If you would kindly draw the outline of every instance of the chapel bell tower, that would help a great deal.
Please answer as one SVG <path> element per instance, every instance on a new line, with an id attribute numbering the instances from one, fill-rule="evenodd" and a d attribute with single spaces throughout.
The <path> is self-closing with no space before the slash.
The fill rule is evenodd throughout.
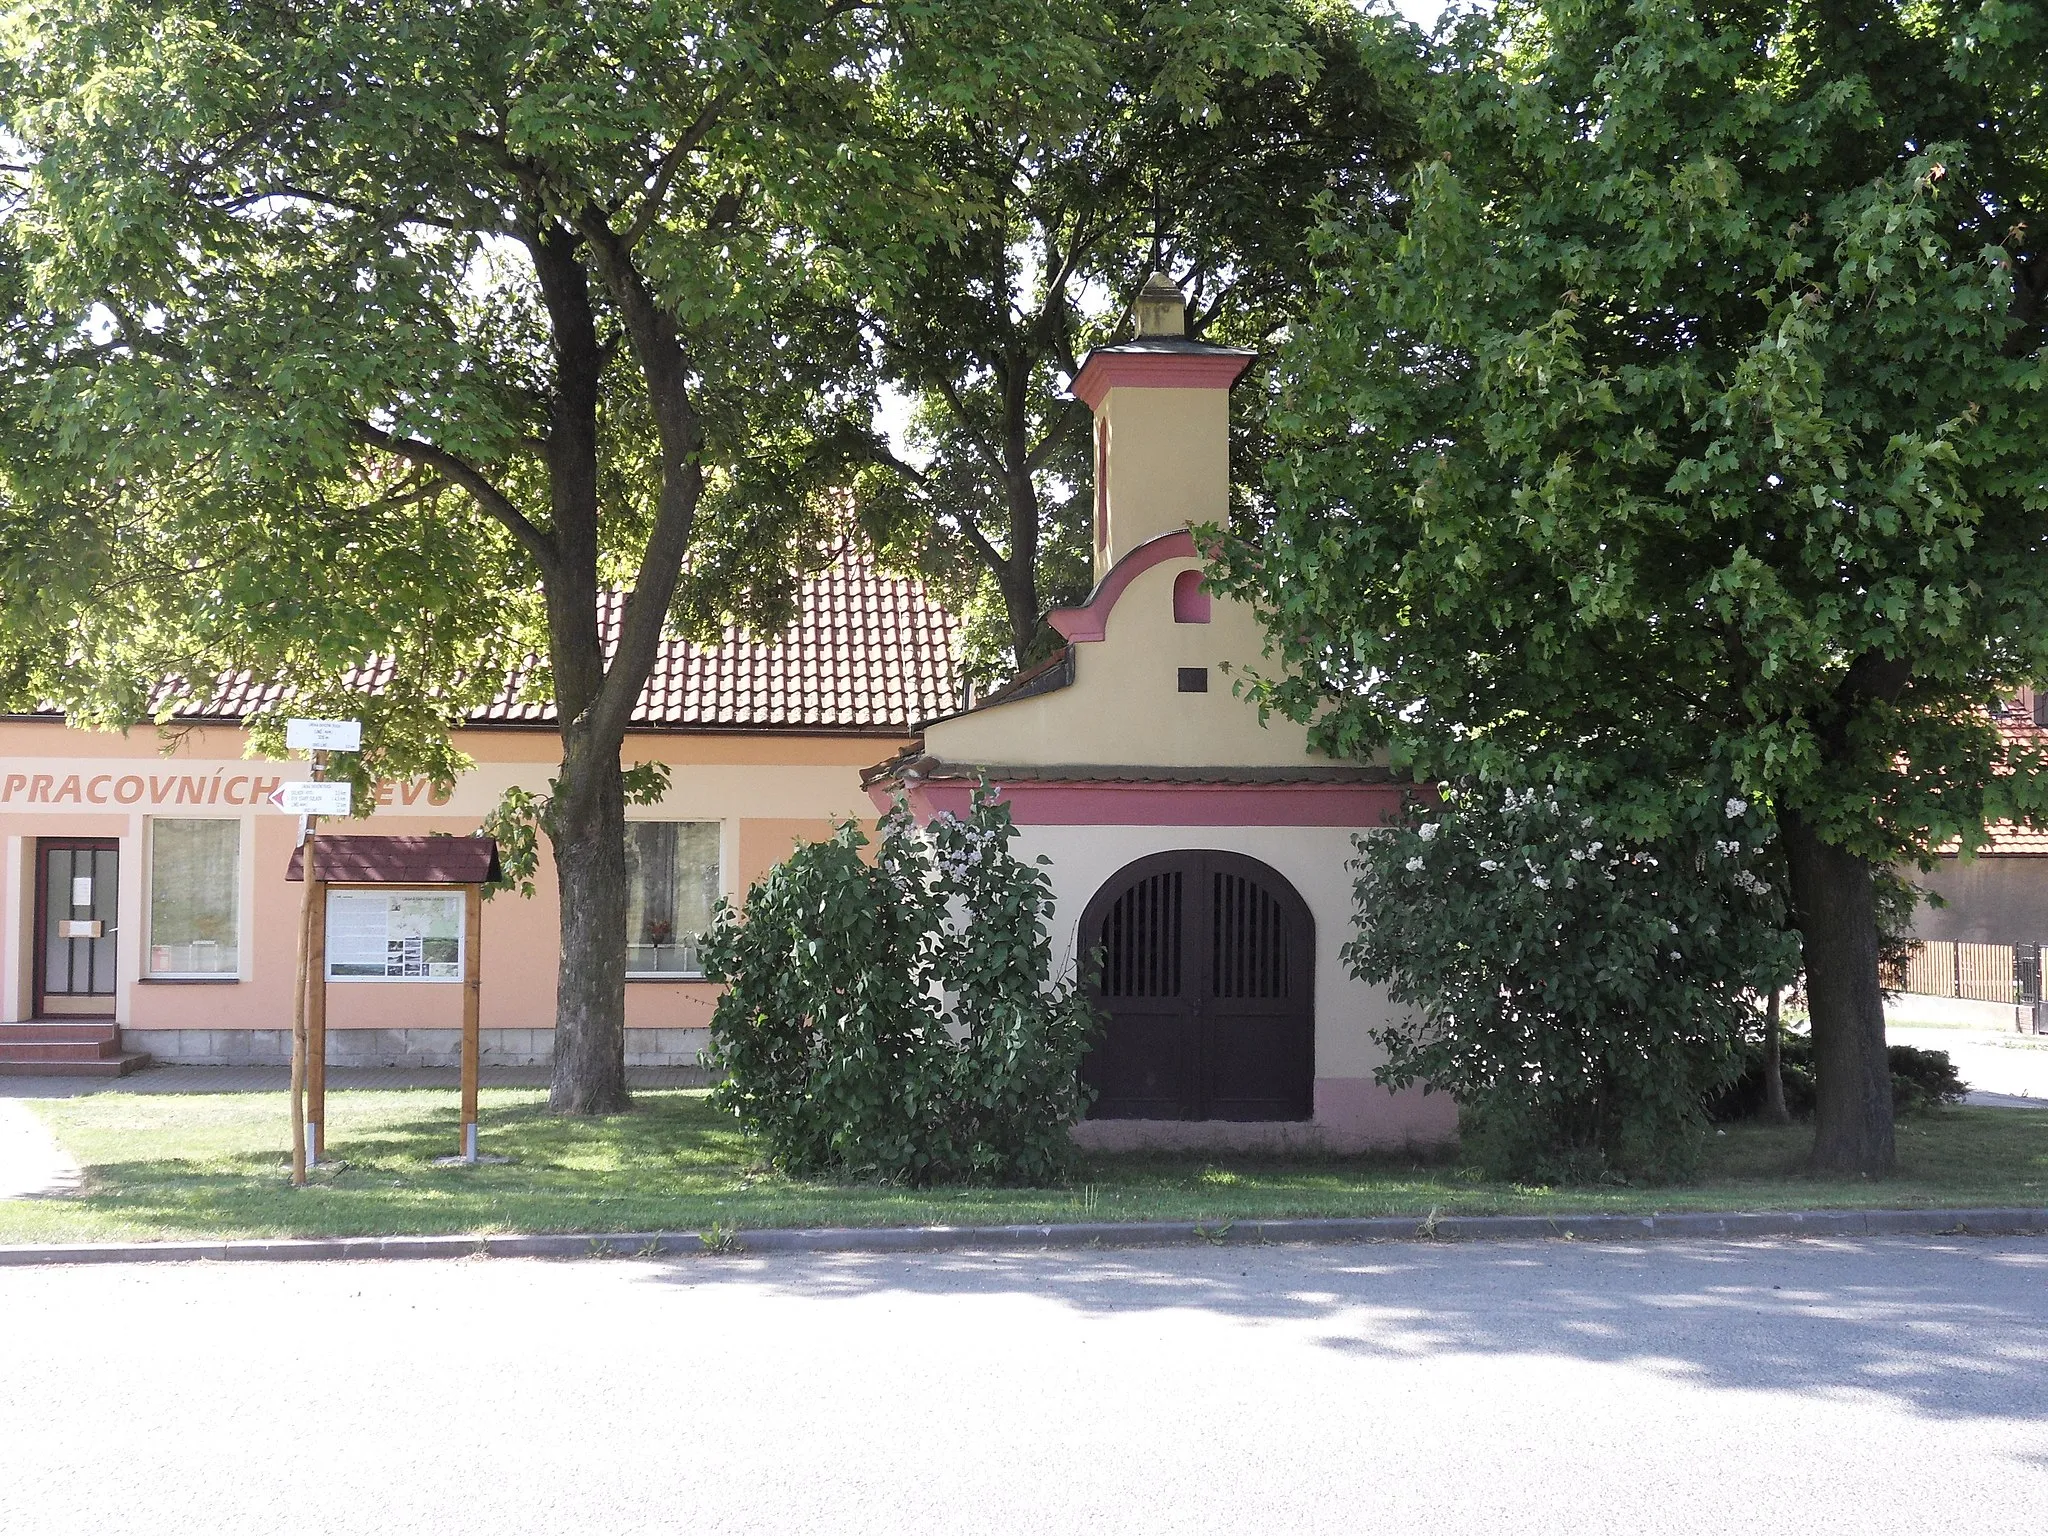
<path id="1" fill-rule="evenodd" d="M 1095 580 L 1099 583 L 1118 560 L 1153 537 L 1195 524 L 1226 522 L 1229 496 L 1229 391 L 1257 354 L 1187 338 L 1183 295 L 1164 273 L 1153 272 L 1135 300 L 1136 338 L 1090 352 L 1073 380 L 1072 391 L 1094 414 L 1095 484 L 1093 543 Z"/>

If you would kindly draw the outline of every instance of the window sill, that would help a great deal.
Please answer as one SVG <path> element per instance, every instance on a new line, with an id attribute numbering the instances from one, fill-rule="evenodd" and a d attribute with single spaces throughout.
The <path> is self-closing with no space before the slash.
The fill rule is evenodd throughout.
<path id="1" fill-rule="evenodd" d="M 660 973 L 648 972 L 644 973 L 628 972 L 625 979 L 629 983 L 682 983 L 703 984 L 710 979 L 701 973 Z"/>
<path id="2" fill-rule="evenodd" d="M 148 975 L 138 978 L 139 985 L 238 985 L 243 979 L 237 975 L 194 975 L 190 976 L 170 975 Z"/>

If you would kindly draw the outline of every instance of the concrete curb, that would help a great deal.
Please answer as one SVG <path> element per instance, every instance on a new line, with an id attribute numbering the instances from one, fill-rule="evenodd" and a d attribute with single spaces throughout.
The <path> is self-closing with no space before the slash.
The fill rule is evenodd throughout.
<path id="1" fill-rule="evenodd" d="M 1917 1210 L 1824 1210 L 1754 1213 L 1677 1213 L 1642 1215 L 1473 1216 L 1287 1219 L 1231 1222 L 1212 1227 L 1184 1222 L 1086 1223 L 973 1227 L 941 1226 L 754 1230 L 730 1233 L 671 1232 L 377 1237 L 28 1245 L 0 1245 L 0 1266 L 211 1261 L 323 1261 L 377 1259 L 536 1258 L 569 1259 L 732 1254 L 904 1253 L 968 1250 L 1042 1250 L 1211 1244 L 1240 1245 L 1411 1241 L 1729 1239 L 1784 1237 L 2048 1234 L 2048 1208 L 1978 1208 Z"/>

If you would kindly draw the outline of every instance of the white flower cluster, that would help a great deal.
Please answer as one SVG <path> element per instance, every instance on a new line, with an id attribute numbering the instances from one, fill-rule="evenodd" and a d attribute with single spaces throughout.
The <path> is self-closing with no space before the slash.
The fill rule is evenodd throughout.
<path id="1" fill-rule="evenodd" d="M 1424 866 L 1424 861 L 1419 855 L 1406 861 L 1405 868 L 1410 873 L 1420 872 Z"/>
<path id="2" fill-rule="evenodd" d="M 1724 804 L 1724 812 L 1727 819 L 1734 820 L 1739 818 L 1745 814 L 1748 808 L 1748 804 L 1745 800 L 1738 798 L 1729 798 Z"/>
<path id="3" fill-rule="evenodd" d="M 1752 896 L 1761 897 L 1770 894 L 1770 884 L 1751 871 L 1745 869 L 1737 871 L 1733 878 L 1735 884 L 1739 889 Z"/>
<path id="4" fill-rule="evenodd" d="M 935 857 L 935 865 L 942 879 L 956 882 L 965 880 L 971 873 L 982 866 L 1000 848 L 1001 837 L 997 829 L 960 822 L 955 818 L 945 816 L 949 831 L 955 831 L 959 841 L 951 846 L 946 846 L 950 839 L 942 840 Z M 934 817 L 935 826 L 941 818 Z"/>

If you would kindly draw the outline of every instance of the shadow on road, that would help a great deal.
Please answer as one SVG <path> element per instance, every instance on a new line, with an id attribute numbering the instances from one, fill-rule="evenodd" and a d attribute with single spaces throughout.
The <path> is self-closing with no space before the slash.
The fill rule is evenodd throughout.
<path id="1" fill-rule="evenodd" d="M 1030 1295 L 1090 1317 L 1199 1308 L 1248 1322 L 1326 1323 L 1320 1344 L 1355 1355 L 1407 1360 L 1435 1355 L 1513 1353 L 1646 1369 L 1703 1387 L 1832 1395 L 1871 1393 L 1932 1416 L 2048 1419 L 2048 1241 L 1965 1239 L 1626 1245 L 1561 1243 L 1178 1249 L 1105 1253 L 697 1259 L 648 1271 L 659 1284 L 743 1283 L 813 1300 L 884 1295 Z"/>

